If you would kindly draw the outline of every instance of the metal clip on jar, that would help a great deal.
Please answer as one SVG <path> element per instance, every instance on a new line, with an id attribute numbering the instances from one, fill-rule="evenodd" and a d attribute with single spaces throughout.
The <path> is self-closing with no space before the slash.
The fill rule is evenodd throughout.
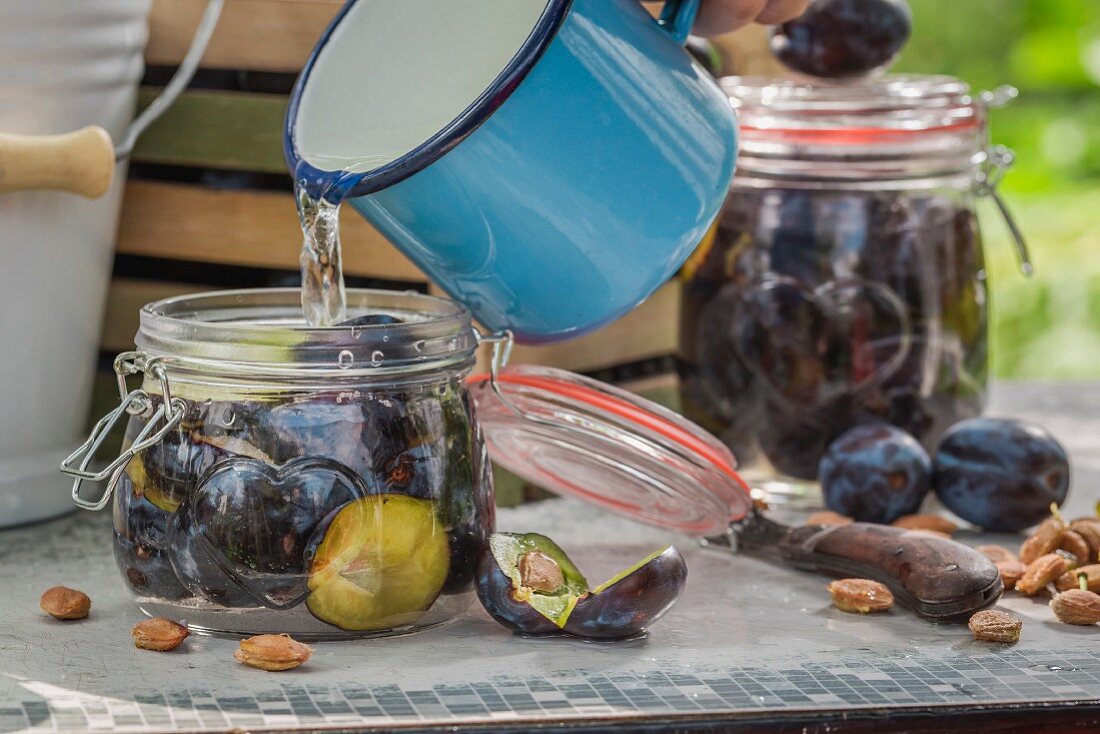
<path id="1" fill-rule="evenodd" d="M 986 392 L 988 299 L 985 267 L 975 207 L 977 197 L 992 196 L 1009 224 L 1025 274 L 1031 271 L 1024 241 L 995 188 L 1012 161 L 1012 152 L 989 143 L 988 110 L 1015 97 L 1011 87 L 973 97 L 965 83 L 951 77 L 885 76 L 850 85 L 817 85 L 763 78 L 730 78 L 722 81 L 742 121 L 742 147 L 733 186 L 717 223 L 684 269 L 681 378 L 685 413 L 720 437 L 749 467 L 747 478 L 766 483 L 775 501 L 787 493 L 802 495 L 816 477 L 819 459 L 831 441 L 856 424 L 883 419 L 903 428 L 931 448 L 948 425 L 982 411 Z"/>

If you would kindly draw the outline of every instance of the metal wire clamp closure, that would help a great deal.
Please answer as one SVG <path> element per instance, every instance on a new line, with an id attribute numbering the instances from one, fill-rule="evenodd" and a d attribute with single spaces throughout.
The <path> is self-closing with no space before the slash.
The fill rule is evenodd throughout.
<path id="1" fill-rule="evenodd" d="M 994 146 L 991 141 L 987 141 L 984 159 L 977 175 L 975 194 L 979 196 L 989 196 L 997 207 L 1011 234 L 1018 257 L 1020 270 L 1026 276 L 1031 276 L 1034 270 L 1025 238 L 998 189 L 1000 183 L 1015 161 L 1015 153 L 1010 149 L 1001 145 Z M 986 111 L 1004 106 L 1018 97 L 1018 91 L 1013 86 L 1005 85 L 994 90 L 982 92 L 978 97 L 977 103 Z"/>
<path id="2" fill-rule="evenodd" d="M 61 463 L 60 472 L 73 477 L 72 498 L 75 504 L 85 510 L 101 510 L 109 503 L 115 488 L 129 461 L 139 452 L 161 441 L 167 433 L 178 426 L 184 417 L 185 404 L 182 399 L 173 397 L 163 362 L 159 357 L 150 358 L 142 352 L 125 352 L 116 358 L 114 365 L 119 390 L 120 404 L 96 423 L 87 439 Z M 161 388 L 162 402 L 128 448 L 101 470 L 88 469 L 101 445 L 117 422 L 125 415 L 137 415 L 147 410 L 151 404 L 150 395 L 140 387 L 130 391 L 127 384 L 127 377 L 141 373 L 150 374 L 158 380 Z M 98 482 L 107 480 L 107 486 L 97 501 L 89 501 L 80 497 L 80 488 L 84 481 Z"/>
<path id="3" fill-rule="evenodd" d="M 520 419 L 536 424 L 547 426 L 559 431 L 565 431 L 583 436 L 588 436 L 585 431 L 575 426 L 547 419 L 522 409 L 506 396 L 500 386 L 499 375 L 509 362 L 514 346 L 514 334 L 509 328 L 492 334 L 477 333 L 478 342 L 492 344 L 492 349 L 489 368 L 489 385 L 499 401 L 510 411 Z"/>
<path id="4" fill-rule="evenodd" d="M 505 330 L 489 334 L 485 334 L 479 331 L 475 331 L 478 344 L 491 344 L 492 348 L 489 367 L 490 387 L 499 400 L 512 412 L 521 418 L 532 419 L 511 402 L 504 394 L 500 387 L 498 378 L 501 370 L 505 367 L 510 359 L 514 346 L 514 334 L 509 328 Z"/>

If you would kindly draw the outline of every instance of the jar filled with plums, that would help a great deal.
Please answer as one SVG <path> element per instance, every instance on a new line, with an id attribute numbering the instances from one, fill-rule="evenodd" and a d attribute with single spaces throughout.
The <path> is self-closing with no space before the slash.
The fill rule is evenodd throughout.
<path id="1" fill-rule="evenodd" d="M 330 328 L 304 325 L 299 290 L 285 289 L 210 293 L 169 299 L 144 306 L 135 350 L 116 359 L 122 398 L 116 417 L 129 415 L 122 458 L 112 479 L 115 556 L 123 579 L 147 614 L 187 620 L 192 630 L 236 634 L 284 632 L 306 640 L 407 632 L 442 622 L 461 611 L 472 594 L 475 561 L 495 522 L 490 467 L 466 386 L 478 340 L 468 309 L 450 301 L 413 293 L 349 290 L 347 322 Z M 126 377 L 142 375 L 138 389 L 125 388 Z"/>
<path id="2" fill-rule="evenodd" d="M 471 311 L 457 302 L 409 291 L 347 290 L 347 319 L 326 327 L 306 324 L 299 289 L 258 289 L 179 296 L 143 306 L 134 349 L 115 358 L 120 403 L 96 424 L 87 440 L 62 462 L 62 470 L 74 478 L 73 499 L 86 510 L 113 508 L 113 550 L 121 576 L 144 614 L 185 621 L 193 632 L 238 635 L 281 633 L 312 640 L 404 634 L 455 619 L 475 594 L 492 617 L 522 634 L 572 635 L 606 640 L 636 637 L 667 612 L 684 587 L 687 564 L 674 547 L 658 550 L 601 585 L 591 586 L 561 548 L 540 534 L 495 533 L 491 458 L 525 480 L 648 524 L 701 536 L 721 536 L 752 504 L 727 447 L 677 414 L 617 388 L 557 368 L 507 364 L 513 343 L 512 332 L 486 334 L 473 327 Z M 92 465 L 113 425 L 126 426 L 122 448 L 113 459 Z M 471 374 L 478 346 L 489 346 L 487 372 Z"/>
<path id="3" fill-rule="evenodd" d="M 718 221 L 683 271 L 681 390 L 685 413 L 720 437 L 740 459 L 747 475 L 768 489 L 773 499 L 812 498 L 820 459 L 831 442 L 853 426 L 881 420 L 899 426 L 930 448 L 952 423 L 981 413 L 987 391 L 989 295 L 976 202 L 980 196 L 993 196 L 1008 219 L 995 185 L 1011 161 L 1011 152 L 989 144 L 988 109 L 1013 97 L 1014 89 L 974 96 L 965 83 L 952 77 L 883 75 L 845 84 L 762 78 L 726 78 L 723 83 L 742 122 L 742 147 L 732 188 Z M 1027 254 L 1013 224 L 1023 264 Z"/>

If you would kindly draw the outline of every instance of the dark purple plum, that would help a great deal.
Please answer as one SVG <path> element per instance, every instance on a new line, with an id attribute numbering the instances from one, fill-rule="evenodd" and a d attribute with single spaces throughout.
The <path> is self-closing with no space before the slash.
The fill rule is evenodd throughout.
<path id="1" fill-rule="evenodd" d="M 933 483 L 938 498 L 950 510 L 967 521 L 993 532 L 1016 532 L 1036 524 L 1049 515 L 1051 503 L 1061 504 L 1067 496 L 1070 478 L 1070 469 L 1066 451 L 1050 433 L 1038 426 L 1015 420 L 988 418 L 974 418 L 957 424 L 945 434 L 935 455 Z"/>
<path id="2" fill-rule="evenodd" d="M 172 513 L 194 489 L 198 478 L 220 460 L 235 455 L 258 457 L 264 454 L 253 444 L 252 431 L 256 425 L 256 414 L 264 409 L 260 403 L 251 404 L 232 401 L 187 402 L 183 421 L 158 442 L 141 452 L 130 463 L 126 471 L 134 481 L 136 489 L 159 507 Z M 127 428 L 127 435 L 133 437 L 145 424 L 144 417 L 134 417 Z M 160 404 L 160 397 L 153 397 L 152 410 Z"/>
<path id="3" fill-rule="evenodd" d="M 841 78 L 865 75 L 890 63 L 906 43 L 911 31 L 911 12 L 905 0 L 814 0 L 803 15 L 776 27 L 772 31 L 771 48 L 781 62 L 795 71 L 822 78 Z"/>
<path id="4" fill-rule="evenodd" d="M 233 577 L 203 537 L 200 525 L 187 513 L 178 511 L 172 515 L 168 525 L 169 541 L 167 555 L 173 570 L 188 592 L 205 600 L 229 608 L 254 608 L 262 605 L 243 585 L 241 581 Z"/>
<path id="5" fill-rule="evenodd" d="M 475 586 L 479 600 L 484 608 L 494 620 L 516 633 L 531 635 L 542 635 L 561 634 L 562 630 L 559 626 L 524 601 L 516 598 L 514 583 L 502 570 L 486 546 L 476 563 Z"/>
<path id="6" fill-rule="evenodd" d="M 930 489 L 931 461 L 926 451 L 915 439 L 899 429 L 884 423 L 857 426 L 845 433 L 832 443 L 821 460 L 819 476 L 826 508 L 860 521 L 887 524 L 904 515 L 916 513 Z"/>
<path id="7" fill-rule="evenodd" d="M 389 314 L 381 313 L 371 313 L 365 315 L 350 319 L 341 322 L 336 326 L 371 326 L 400 324 L 405 323 L 402 319 L 396 317 Z"/>
<path id="8" fill-rule="evenodd" d="M 438 497 L 444 482 L 444 474 L 447 469 L 445 456 L 439 448 L 430 444 L 423 444 L 402 452 L 388 460 L 383 466 L 379 478 L 384 492 L 404 494 L 423 499 L 432 499 Z M 466 487 L 472 486 L 467 482 Z"/>
<path id="9" fill-rule="evenodd" d="M 515 632 L 530 635 L 562 634 L 562 629 L 578 598 L 589 591 L 587 581 L 561 548 L 546 536 L 535 534 L 492 533 L 477 562 L 475 587 L 478 597 L 486 611 L 499 623 Z M 530 554 L 538 554 L 551 560 L 560 569 L 561 583 L 558 588 L 535 591 L 523 585 L 520 564 Z"/>
<path id="10" fill-rule="evenodd" d="M 670 547 L 650 556 L 593 590 L 589 590 L 587 581 L 561 548 L 544 536 L 536 534 L 493 533 L 478 561 L 476 588 L 479 599 L 488 613 L 504 626 L 518 633 L 530 635 L 567 634 L 586 638 L 612 640 L 636 636 L 665 614 L 683 590 L 687 573 L 686 564 L 677 549 Z"/>
<path id="11" fill-rule="evenodd" d="M 153 504 L 169 512 L 174 512 L 194 488 L 196 479 L 219 460 L 230 454 L 213 444 L 194 440 L 191 431 L 181 426 L 167 434 L 162 440 L 136 455 L 131 461 L 126 471 L 139 491 Z"/>
<path id="12" fill-rule="evenodd" d="M 740 357 L 781 400 L 811 406 L 817 403 L 826 374 L 824 359 L 828 341 L 827 336 L 828 322 L 811 293 L 790 279 L 769 279 L 744 293 L 736 312 L 732 329 L 733 342 Z"/>
<path id="13" fill-rule="evenodd" d="M 740 462 L 750 461 L 756 449 L 753 435 L 759 420 L 763 401 L 752 373 L 740 358 L 733 343 L 731 321 L 740 297 L 738 287 L 727 283 L 717 294 L 706 294 L 709 299 L 699 317 L 681 325 L 681 332 L 685 342 L 690 342 L 691 360 L 682 355 L 676 365 L 681 378 L 683 411 L 690 419 L 719 436 L 731 449 Z"/>
<path id="14" fill-rule="evenodd" d="M 466 521 L 447 530 L 451 563 L 441 594 L 446 595 L 460 594 L 469 590 L 475 578 L 478 559 L 480 558 L 487 543 L 489 531 L 477 523 Z"/>
<path id="15" fill-rule="evenodd" d="M 116 560 L 125 581 L 137 595 L 162 599 L 177 600 L 190 595 L 179 581 L 169 561 L 166 551 L 166 537 L 169 514 L 134 492 L 132 481 L 124 473 L 115 489 L 114 520 L 114 552 Z"/>
<path id="16" fill-rule="evenodd" d="M 453 594 L 465 592 L 473 585 L 477 561 L 495 527 L 495 508 L 492 491 L 492 467 L 478 428 L 472 417 L 467 398 L 450 404 L 445 412 L 449 439 L 445 476 L 437 497 L 440 514 L 449 536 L 451 564 L 442 594 Z"/>
<path id="17" fill-rule="evenodd" d="M 825 282 L 828 278 L 831 266 L 830 251 L 833 245 L 829 238 L 818 236 L 818 219 L 830 220 L 836 212 L 818 212 L 821 207 L 811 191 L 792 189 L 777 195 L 773 193 L 765 195 L 759 204 L 763 220 L 773 225 L 769 233 L 772 241 L 768 264 L 771 274 L 790 282 L 812 286 Z"/>
<path id="18" fill-rule="evenodd" d="M 355 473 L 369 475 L 374 473 L 375 454 L 381 442 L 380 428 L 372 431 L 369 426 L 369 416 L 360 400 L 346 400 L 335 394 L 324 393 L 274 405 L 260 417 L 261 425 L 259 447 L 268 454 L 274 463 L 284 463 L 300 457 L 328 458 L 342 464 Z"/>
<path id="19" fill-rule="evenodd" d="M 566 622 L 564 631 L 577 636 L 596 639 L 623 639 L 641 634 L 668 611 L 681 595 L 687 579 L 687 565 L 679 551 L 671 546 L 641 561 L 635 566 L 580 598 Z"/>
<path id="20" fill-rule="evenodd" d="M 261 605 L 281 610 L 300 604 L 307 595 L 307 547 L 318 526 L 339 507 L 370 493 L 359 477 L 334 461 L 314 458 L 299 459 L 278 467 L 246 457 L 221 462 L 199 480 L 199 486 L 178 510 L 169 526 L 172 565 L 186 586 L 195 593 L 228 606 L 242 605 L 241 591 L 248 598 L 245 606 Z"/>
<path id="21" fill-rule="evenodd" d="M 772 398 L 800 411 L 813 410 L 837 400 L 859 398 L 892 375 L 907 355 L 908 341 L 900 336 L 907 326 L 899 304 L 886 288 L 853 278 L 839 278 L 811 290 L 788 278 L 769 278 L 744 291 L 734 319 L 733 334 L 739 356 L 756 374 L 760 386 L 768 390 Z"/>

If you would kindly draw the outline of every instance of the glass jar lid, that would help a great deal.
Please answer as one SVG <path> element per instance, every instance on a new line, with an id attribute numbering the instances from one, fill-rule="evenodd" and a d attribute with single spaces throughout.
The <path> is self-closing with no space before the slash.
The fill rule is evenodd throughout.
<path id="1" fill-rule="evenodd" d="M 699 427 L 671 411 L 638 396 L 576 374 L 548 367 L 516 366 L 501 371 L 494 382 L 489 374 L 470 377 L 471 391 L 492 460 L 517 475 L 561 495 L 578 498 L 640 522 L 702 536 L 720 535 L 752 508 L 748 485 L 736 473 L 736 459 L 723 444 Z"/>
<path id="2" fill-rule="evenodd" d="M 986 158 L 988 107 L 1014 97 L 1016 92 L 1007 87 L 997 93 L 973 96 L 967 83 L 950 76 L 882 75 L 853 83 L 840 84 L 770 77 L 726 77 L 721 82 L 740 118 L 742 135 L 739 173 L 779 177 L 808 177 L 820 180 L 919 178 L 964 173 L 973 176 Z"/>
<path id="3" fill-rule="evenodd" d="M 204 371 L 254 381 L 316 377 L 324 379 L 388 379 L 472 365 L 478 339 L 469 310 L 458 302 L 410 291 L 347 289 L 347 323 L 324 327 L 309 326 L 304 319 L 299 288 L 283 288 L 209 292 L 166 299 L 145 305 L 140 312 L 140 326 L 135 342 L 140 351 L 164 362 L 173 374 Z"/>

